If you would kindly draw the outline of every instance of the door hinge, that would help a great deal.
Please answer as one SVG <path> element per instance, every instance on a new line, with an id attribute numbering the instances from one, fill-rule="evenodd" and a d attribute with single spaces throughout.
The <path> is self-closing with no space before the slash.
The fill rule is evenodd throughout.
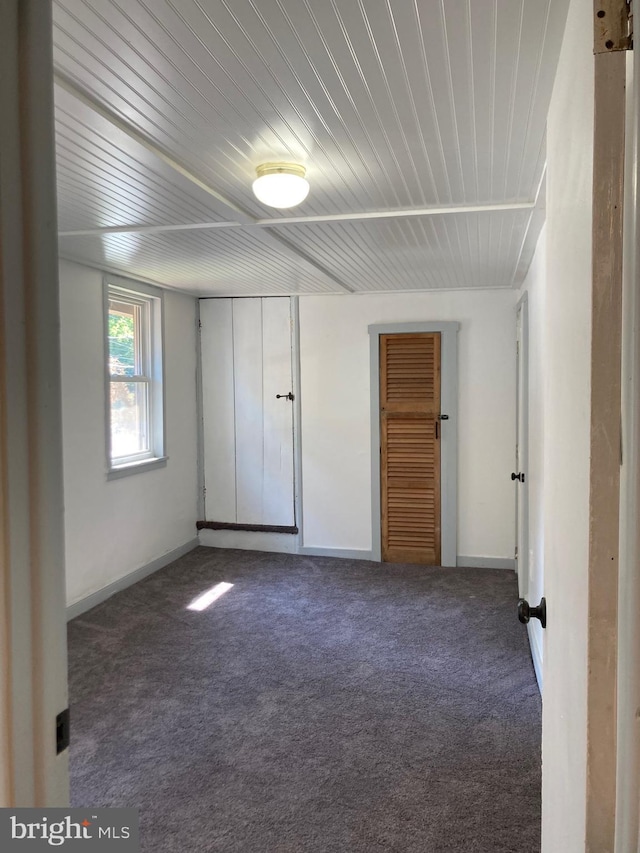
<path id="1" fill-rule="evenodd" d="M 58 755 L 70 746 L 70 715 L 69 708 L 68 708 L 58 714 L 56 718 L 56 749 Z"/>
<path id="2" fill-rule="evenodd" d="M 629 50 L 633 49 L 633 17 L 632 0 L 594 0 L 594 53 L 597 54 Z"/>
<path id="3" fill-rule="evenodd" d="M 518 546 L 516 546 L 515 549 L 515 553 L 514 555 L 516 561 L 518 558 Z"/>

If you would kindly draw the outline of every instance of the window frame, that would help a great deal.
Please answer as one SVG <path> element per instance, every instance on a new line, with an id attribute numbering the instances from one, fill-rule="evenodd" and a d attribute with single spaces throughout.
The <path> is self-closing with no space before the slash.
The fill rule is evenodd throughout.
<path id="1" fill-rule="evenodd" d="M 164 383 L 165 368 L 164 345 L 164 294 L 161 288 L 115 276 L 109 275 L 103 278 L 103 330 L 104 352 L 106 473 L 109 480 L 165 466 L 167 461 L 165 425 L 166 421 Z M 149 450 L 112 459 L 111 388 L 113 382 L 132 383 L 144 383 L 148 390 L 147 400 Z M 110 370 L 109 321 L 109 303 L 111 299 L 120 299 L 141 308 L 144 318 L 142 322 L 141 358 L 142 372 L 132 377 L 118 375 L 115 379 Z"/>

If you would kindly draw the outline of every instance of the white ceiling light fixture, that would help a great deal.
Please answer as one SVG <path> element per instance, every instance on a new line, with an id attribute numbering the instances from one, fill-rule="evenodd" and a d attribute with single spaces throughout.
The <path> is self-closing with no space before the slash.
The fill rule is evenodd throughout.
<path id="1" fill-rule="evenodd" d="M 254 194 L 263 204 L 280 209 L 293 207 L 299 204 L 307 197 L 309 190 L 309 183 L 305 178 L 306 170 L 304 166 L 288 163 L 267 163 L 256 167 L 257 177 L 252 186 Z"/>

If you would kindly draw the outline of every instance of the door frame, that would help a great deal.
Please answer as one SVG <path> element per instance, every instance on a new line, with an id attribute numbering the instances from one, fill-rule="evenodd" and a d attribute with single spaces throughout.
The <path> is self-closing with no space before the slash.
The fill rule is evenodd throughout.
<path id="1" fill-rule="evenodd" d="M 69 801 L 67 737 L 56 737 L 69 732 L 63 715 L 68 705 L 67 686 L 61 371 L 53 99 L 52 18 L 51 0 L 11 0 L 0 4 L 0 104 L 5 120 L 0 131 L 0 322 L 0 568 L 0 807 L 66 807 Z"/>
<path id="2" fill-rule="evenodd" d="M 528 317 L 528 295 L 526 291 L 516 305 L 516 460 L 517 471 L 525 474 L 525 482 L 515 484 L 516 506 L 515 524 L 516 528 L 516 544 L 515 569 L 518 576 L 520 596 L 526 598 L 528 594 L 529 582 L 529 340 Z M 518 524 L 522 513 L 522 525 Z M 519 404 L 522 391 L 522 406 Z"/>
<path id="3" fill-rule="evenodd" d="M 380 464 L 380 394 L 379 381 L 380 335 L 439 332 L 441 336 L 441 410 L 450 417 L 441 433 L 441 566 L 455 567 L 457 562 L 457 446 L 458 402 L 457 339 L 460 324 L 455 321 L 416 322 L 369 325 L 370 347 L 371 452 L 372 560 L 381 562 L 381 487 Z"/>

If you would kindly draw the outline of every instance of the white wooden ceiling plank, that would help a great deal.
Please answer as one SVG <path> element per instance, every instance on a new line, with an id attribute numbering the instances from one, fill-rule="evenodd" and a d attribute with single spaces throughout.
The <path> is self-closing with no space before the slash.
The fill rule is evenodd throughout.
<path id="1" fill-rule="evenodd" d="M 326 264 L 327 248 L 326 235 L 318 230 L 309 228 L 302 235 L 288 229 L 282 233 L 290 240 L 300 247 L 310 256 L 319 263 L 324 263 L 329 270 L 332 266 Z M 340 270 L 340 277 L 348 285 L 352 285 L 352 279 L 360 274 L 361 268 L 357 254 L 350 248 L 337 241 L 331 247 L 334 269 Z"/>
<path id="2" fill-rule="evenodd" d="M 95 14 L 92 21 L 86 22 L 67 10 L 63 20 L 56 20 L 55 39 L 55 49 L 61 54 L 72 56 L 87 67 L 101 68 L 104 72 L 104 80 L 108 79 L 124 101 L 130 103 L 131 109 L 146 109 L 160 115 L 175 131 L 191 126 L 195 132 L 194 113 L 198 115 L 197 109 L 190 103 L 185 105 L 166 73 L 159 74 L 158 68 L 166 70 L 167 62 L 160 60 L 160 54 L 149 41 L 144 47 L 150 55 L 148 59 L 143 57 L 140 50 L 131 48 L 131 42 L 121 37 L 103 17 Z M 112 15 L 117 16 L 117 7 L 112 6 Z M 204 114 L 199 116 L 204 121 Z M 87 7 L 83 4 L 80 9 Z"/>
<path id="3" fill-rule="evenodd" d="M 506 186 L 506 168 L 509 157 L 508 143 L 513 122 L 517 76 L 518 54 L 521 41 L 521 31 L 524 19 L 524 5 L 527 0 L 498 0 L 495 44 L 496 58 L 494 131 L 492 153 L 492 175 L 491 198 L 505 198 Z"/>
<path id="4" fill-rule="evenodd" d="M 335 287 L 310 269 L 303 272 L 283 256 L 280 268 L 271 270 L 256 264 L 245 267 L 242 253 L 231 247 L 217 247 L 217 252 L 205 251 L 200 255 L 195 255 L 192 246 L 187 250 L 179 244 L 181 239 L 156 241 L 149 235 L 105 235 L 101 237 L 61 238 L 61 254 L 83 261 L 119 267 L 133 276 L 137 275 L 166 284 L 190 289 L 208 287 L 215 291 L 227 286 L 245 294 L 254 291 L 266 294 L 282 294 L 294 292 L 334 291 Z"/>
<path id="5" fill-rule="evenodd" d="M 375 102 L 377 115 L 381 117 L 385 131 L 402 170 L 409 190 L 410 203 L 416 205 L 432 203 L 438 200 L 439 196 L 426 146 L 423 139 L 417 109 L 401 43 L 401 36 L 415 31 L 415 23 L 410 16 L 410 26 L 406 25 L 407 13 L 411 12 L 409 4 L 392 3 L 387 0 L 377 0 L 366 5 L 360 4 L 359 10 L 371 49 L 364 52 L 363 59 L 371 58 L 369 69 L 376 67 L 379 84 L 372 84 L 369 88 Z M 365 71 L 366 80 L 371 80 L 371 71 Z"/>
<path id="6" fill-rule="evenodd" d="M 508 252 L 509 263 L 501 266 L 504 285 L 508 287 L 512 286 L 517 276 L 525 242 L 535 212 L 535 208 L 525 216 L 521 216 L 513 217 L 507 252 Z"/>
<path id="7" fill-rule="evenodd" d="M 555 76 L 557 61 L 561 46 L 565 20 L 567 12 L 568 0 L 547 0 L 547 17 L 541 31 L 544 39 L 539 53 L 539 57 L 531 92 L 526 121 L 526 132 L 527 144 L 522 147 L 516 180 L 510 192 L 519 197 L 529 192 L 532 198 L 538 186 L 544 166 L 544 156 L 538 156 L 539 152 L 544 152 L 547 110 Z"/>
<path id="8" fill-rule="evenodd" d="M 405 259 L 407 248 L 407 241 L 405 230 L 401 228 L 397 230 L 393 227 L 398 223 L 385 221 L 378 223 L 374 229 L 366 228 L 360 228 L 354 223 L 349 223 L 347 231 L 347 241 L 349 245 L 357 241 L 364 247 L 361 254 L 366 261 L 370 271 L 370 276 L 375 276 L 380 282 L 380 287 L 388 290 L 393 289 L 395 281 L 399 279 L 406 281 L 410 274 Z"/>
<path id="9" fill-rule="evenodd" d="M 229 155 L 232 173 L 237 177 L 239 158 L 246 173 L 252 174 L 257 154 L 254 145 L 258 114 L 253 103 L 247 96 L 242 69 L 230 53 L 224 39 L 211 39 L 210 17 L 204 8 L 200 9 L 194 4 L 151 4 L 137 3 L 126 6 L 127 17 L 138 33 L 152 33 L 154 47 L 162 46 L 160 63 L 173 69 L 172 82 L 174 86 L 180 85 L 183 99 L 192 105 L 200 117 L 193 124 L 199 129 L 206 128 L 210 133 L 212 148 L 223 150 L 226 143 L 231 143 Z M 215 20 L 225 16 L 225 9 L 216 3 Z M 271 147 L 277 134 L 273 127 L 273 136 L 263 143 Z M 196 96 L 201 103 L 198 108 L 188 96 Z M 299 153 L 290 147 L 286 153 L 291 157 Z M 216 71 L 215 78 L 210 71 Z"/>
<path id="10" fill-rule="evenodd" d="M 351 263 L 346 273 L 349 282 L 358 290 L 382 290 L 386 291 L 410 289 L 428 286 L 442 287 L 452 283 L 452 269 L 450 264 L 434 269 L 439 263 L 438 240 L 425 244 L 421 236 L 414 229 L 415 223 L 410 221 L 368 222 L 324 223 L 320 226 L 292 226 L 286 233 L 292 232 L 293 239 L 300 241 L 313 256 L 330 270 L 344 268 L 344 256 L 359 259 L 356 264 Z M 458 273 L 453 286 L 464 286 Z"/>
<path id="11" fill-rule="evenodd" d="M 122 222 L 123 218 L 135 221 L 152 218 L 148 208 L 144 210 L 136 206 L 135 201 L 129 198 L 120 198 L 113 190 L 109 189 L 99 194 L 95 192 L 96 186 L 95 181 L 89 181 L 83 180 L 82 174 L 73 168 L 67 168 L 63 162 L 59 160 L 57 168 L 61 198 L 67 196 L 70 202 L 74 197 L 83 196 L 92 197 L 95 201 L 95 210 L 99 212 L 95 220 L 105 227 Z M 166 224 L 160 214 L 160 221 L 156 224 Z"/>
<path id="12" fill-rule="evenodd" d="M 344 52 L 344 44 L 348 51 L 342 63 L 350 70 L 348 85 L 371 134 L 375 133 L 379 140 L 379 149 L 384 153 L 387 164 L 386 169 L 391 178 L 389 188 L 393 193 L 388 202 L 389 206 L 408 206 L 424 204 L 426 200 L 421 184 L 416 178 L 416 170 L 403 128 L 398 120 L 398 114 L 386 75 L 385 67 L 370 20 L 379 9 L 388 18 L 385 8 L 378 0 L 374 3 L 333 3 L 332 7 L 339 25 L 342 41 L 335 37 L 331 43 Z M 317 0 L 314 4 L 318 15 L 325 6 Z M 323 21 L 331 21 L 326 13 Z"/>
<path id="13" fill-rule="evenodd" d="M 456 128 L 456 120 L 450 91 L 449 58 L 445 37 L 445 16 L 439 0 L 433 2 L 416 4 L 421 42 L 421 57 L 433 96 L 437 134 L 441 144 L 441 156 L 443 164 L 443 171 L 448 189 L 448 200 L 454 202 L 464 198 L 463 176 L 460 169 L 459 150 Z"/>
<path id="14" fill-rule="evenodd" d="M 515 265 L 515 269 L 511 285 L 515 287 L 520 287 L 525 279 L 535 252 L 540 234 L 545 222 L 546 214 L 546 176 L 543 176 L 539 190 L 536 206 L 532 212 L 525 226 L 523 235 Z"/>
<path id="15" fill-rule="evenodd" d="M 289 29 L 287 35 L 280 40 L 279 50 L 299 88 L 309 103 L 302 108 L 314 114 L 309 118 L 314 123 L 314 115 L 328 134 L 331 148 L 319 149 L 327 158 L 329 167 L 333 166 L 356 198 L 348 200 L 351 206 L 383 206 L 389 203 L 389 192 L 384 190 L 390 183 L 383 156 L 368 130 L 347 82 L 343 65 L 337 61 L 326 33 L 309 3 L 291 2 L 276 2 Z M 329 187 L 324 168 L 319 176 L 321 185 Z M 307 164 L 313 178 L 316 155 L 314 150 L 313 159 Z M 252 4 L 264 22 L 263 5 Z M 378 178 L 381 172 L 384 178 L 382 187 Z M 328 6 L 324 10 L 321 6 L 319 11 L 331 12 Z"/>
<path id="16" fill-rule="evenodd" d="M 458 263 L 457 266 L 459 279 L 461 279 L 464 287 L 473 287 L 474 283 L 470 277 L 466 261 L 469 254 L 465 251 L 464 239 L 461 232 L 465 232 L 465 227 L 470 214 L 464 214 L 451 220 L 447 223 L 447 227 L 451 230 L 452 234 L 455 233 L 455 242 L 457 246 Z"/>
<path id="17" fill-rule="evenodd" d="M 126 186 L 113 181 L 109 182 L 106 176 L 101 176 L 86 169 L 79 169 L 74 161 L 61 153 L 57 160 L 57 167 L 61 180 L 61 189 L 66 188 L 62 178 L 66 179 L 66 186 L 73 186 L 79 191 L 92 196 L 99 201 L 102 209 L 109 208 L 114 211 L 121 211 L 116 222 L 142 223 L 147 224 L 168 225 L 175 221 L 175 216 L 150 194 L 128 192 Z M 98 225 L 104 225 L 101 220 Z"/>
<path id="18" fill-rule="evenodd" d="M 474 256 L 470 259 L 472 267 L 480 270 L 483 258 L 486 254 L 487 249 L 490 245 L 490 228 L 493 217 L 489 217 L 477 216 L 475 224 L 476 233 L 475 246 L 475 251 Z"/>
<path id="19" fill-rule="evenodd" d="M 368 289 L 377 290 L 375 282 L 378 278 L 383 283 L 385 273 L 392 273 L 390 258 L 384 258 L 381 264 L 371 263 L 376 253 L 365 241 L 365 235 L 357 229 L 351 230 L 351 223 L 343 224 L 329 223 L 319 230 L 314 227 L 295 227 L 294 236 L 316 260 L 332 271 L 338 271 L 346 268 L 345 258 L 350 258 L 348 284 L 356 290 Z M 315 240 L 315 245 L 309 240 Z"/>
<path id="20" fill-rule="evenodd" d="M 467 36 L 470 59 L 469 68 L 472 88 L 471 105 L 473 116 L 474 150 L 471 155 L 474 161 L 476 196 L 478 201 L 492 199 L 491 176 L 491 156 L 494 134 L 496 54 L 494 45 L 497 12 L 495 0 L 489 2 L 477 3 L 473 2 L 469 4 L 469 10 Z"/>
<path id="21" fill-rule="evenodd" d="M 430 217 L 417 220 L 423 235 L 424 242 L 429 245 L 433 246 L 437 257 L 444 257 L 445 253 L 438 225 L 439 219 L 435 217 Z M 441 277 L 444 287 L 455 287 L 455 282 L 452 268 L 446 267 L 444 273 Z M 431 230 L 431 236 L 428 234 Z"/>
<path id="22" fill-rule="evenodd" d="M 174 215 L 193 222 L 223 220 L 222 213 L 212 205 L 205 204 L 196 197 L 196 193 L 189 193 L 176 182 L 177 172 L 168 178 L 158 170 L 152 169 L 110 143 L 94 134 L 84 137 L 81 128 L 74 128 L 56 122 L 56 151 L 73 157 L 79 168 L 89 168 L 93 171 L 103 171 L 111 176 L 120 175 L 135 186 L 143 188 L 145 192 L 152 192 L 167 205 L 177 212 Z"/>
<path id="23" fill-rule="evenodd" d="M 396 287 L 396 282 L 400 281 L 407 282 L 412 278 L 412 270 L 408 258 L 411 252 L 411 225 L 407 223 L 392 220 L 381 222 L 370 228 L 359 228 L 357 223 L 351 223 L 348 241 L 356 240 L 356 235 L 366 248 L 368 264 L 381 273 L 386 273 L 380 283 L 381 289 L 392 290 Z"/>
<path id="24" fill-rule="evenodd" d="M 115 153 L 157 175 L 171 187 L 180 192 L 183 197 L 188 198 L 193 205 L 206 212 L 203 218 L 208 220 L 228 215 L 229 209 L 221 205 L 208 193 L 181 174 L 145 147 L 137 142 L 61 87 L 56 85 L 55 89 L 56 111 L 59 121 L 68 126 L 80 144 L 90 147 L 98 146 Z"/>
<path id="25" fill-rule="evenodd" d="M 108 222 L 111 217 L 115 223 L 122 221 L 123 211 L 119 203 L 109 201 L 102 196 L 92 194 L 87 186 L 78 180 L 77 170 L 72 170 L 67 174 L 63 165 L 58 164 L 57 172 L 59 195 L 59 203 L 68 205 L 70 211 L 73 211 L 74 218 L 78 219 L 78 224 L 85 224 L 89 222 Z M 128 200 L 124 213 L 129 209 Z M 130 213 L 133 217 L 138 212 L 134 211 Z M 59 230 L 64 230 L 60 223 Z M 108 223 L 103 227 L 109 227 Z"/>
<path id="26" fill-rule="evenodd" d="M 83 163 L 79 156 L 73 157 L 73 151 L 68 151 L 59 144 L 57 156 L 58 168 L 76 176 L 94 195 L 101 197 L 110 195 L 116 198 L 121 208 L 121 216 L 120 223 L 141 224 L 170 224 L 176 221 L 198 222 L 198 217 L 188 210 L 175 203 L 169 194 L 160 193 L 151 183 L 147 184 L 132 180 L 127 183 L 125 170 L 111 174 L 106 170 L 97 166 L 92 168 L 90 161 Z M 136 214 L 134 218 L 126 217 L 126 208 L 135 208 Z"/>
<path id="27" fill-rule="evenodd" d="M 125 101 L 106 80 L 109 76 L 106 70 L 101 74 L 83 66 L 72 56 L 68 65 L 62 65 L 65 75 L 79 88 L 89 88 L 93 96 L 97 98 L 119 117 L 125 116 L 127 121 L 133 128 L 167 152 L 175 152 L 185 165 L 217 188 L 221 194 L 229 197 L 233 203 L 239 195 L 237 175 L 229 169 L 227 164 L 220 161 L 213 153 L 218 152 L 226 156 L 224 147 L 220 146 L 203 151 L 199 149 L 196 134 L 189 137 L 180 131 L 171 129 L 162 118 L 150 117 L 132 101 Z M 248 192 L 243 199 L 243 206 L 258 217 L 265 210 Z M 201 130 L 197 135 L 200 140 L 207 137 Z M 246 189 L 243 182 L 242 190 Z"/>
<path id="28" fill-rule="evenodd" d="M 424 263 L 427 257 L 432 258 L 434 249 L 431 245 L 418 242 L 413 221 L 402 223 L 393 220 L 386 223 L 386 229 L 390 236 L 390 241 L 395 241 L 398 250 L 392 252 L 392 256 L 402 271 L 402 278 L 407 281 L 415 282 L 417 286 L 430 285 L 433 275 L 429 263 Z"/>
<path id="29" fill-rule="evenodd" d="M 387 10 L 392 29 L 398 62 L 388 62 L 388 75 L 390 79 L 402 75 L 402 86 L 398 80 L 394 88 L 399 94 L 395 97 L 402 101 L 406 100 L 409 111 L 404 121 L 407 128 L 407 136 L 414 153 L 414 160 L 423 164 L 420 168 L 426 170 L 428 177 L 424 184 L 427 194 L 431 193 L 437 202 L 452 200 L 451 189 L 429 66 L 434 57 L 427 57 L 421 26 L 420 11 L 417 2 L 387 1 Z M 383 30 L 379 35 L 380 40 L 385 38 Z M 421 14 L 428 14 L 424 6 Z"/>
<path id="30" fill-rule="evenodd" d="M 330 191 L 333 196 L 349 204 L 378 203 L 379 199 L 371 195 L 369 184 L 360 178 L 363 173 L 371 173 L 367 162 L 376 156 L 375 148 L 362 151 L 341 114 L 337 101 L 342 89 L 328 60 L 326 44 L 315 30 L 315 37 L 306 43 L 298 28 L 308 32 L 313 29 L 313 19 L 306 4 L 286 4 L 275 1 L 256 3 L 233 3 L 234 20 L 252 49 L 243 57 L 254 78 L 268 71 L 284 98 L 281 114 L 288 131 L 301 141 L 309 140 L 301 160 L 309 167 L 319 189 Z M 261 160 L 278 159 L 270 149 L 261 152 Z M 316 63 L 324 63 L 324 74 L 319 74 Z M 344 191 L 348 188 L 352 191 L 345 198 Z"/>
<path id="31" fill-rule="evenodd" d="M 388 97 L 397 123 L 402 130 L 402 144 L 411 166 L 410 176 L 423 191 L 430 200 L 440 197 L 440 191 L 435 185 L 429 155 L 423 140 L 421 127 L 406 58 L 419 56 L 419 41 L 414 39 L 417 32 L 414 15 L 410 3 L 384 1 L 388 14 L 371 14 L 370 21 L 380 48 Z M 457 54 L 451 38 L 447 41 L 448 51 L 454 51 L 454 67 L 458 68 L 468 61 L 465 53 Z M 454 17 L 456 33 L 463 29 L 466 10 L 463 6 L 460 15 Z M 451 25 L 443 18 L 446 27 L 442 33 L 445 38 Z M 416 76 L 417 93 L 421 91 L 419 84 L 420 76 Z M 463 87 L 457 94 L 459 99 L 464 91 Z"/>
<path id="32" fill-rule="evenodd" d="M 470 30 L 469 7 L 467 0 L 449 0 L 441 3 L 443 26 L 444 53 L 446 58 L 445 69 L 452 126 L 452 145 L 454 149 L 461 186 L 462 197 L 479 201 L 478 194 L 477 165 L 476 161 L 477 145 L 474 110 L 474 97 L 473 56 L 471 51 L 472 39 Z"/>
<path id="33" fill-rule="evenodd" d="M 280 246 L 267 235 L 253 230 L 247 231 L 240 229 L 229 229 L 224 231 L 206 232 L 181 232 L 170 235 L 170 242 L 175 242 L 181 249 L 186 248 L 197 250 L 201 246 L 203 252 L 211 255 L 214 261 L 221 257 L 232 256 L 237 269 L 244 271 L 247 276 L 254 275 L 257 269 L 257 276 L 272 275 L 275 279 L 282 274 L 282 270 L 298 269 L 313 279 L 327 280 L 323 274 L 297 256 L 293 257 L 286 249 Z M 331 290 L 335 289 L 332 283 Z"/>
<path id="34" fill-rule="evenodd" d="M 314 136 L 313 124 L 308 122 L 297 110 L 289 94 L 281 85 L 271 66 L 273 62 L 263 61 L 259 68 L 252 69 L 248 60 L 254 53 L 239 54 L 231 40 L 219 30 L 219 19 L 227 14 L 236 24 L 238 31 L 246 38 L 245 32 L 236 21 L 236 3 L 233 8 L 218 3 L 219 14 L 193 6 L 173 7 L 176 19 L 183 28 L 189 51 L 179 50 L 176 55 L 187 53 L 189 60 L 200 52 L 205 54 L 196 67 L 197 72 L 203 73 L 203 67 L 213 61 L 217 64 L 229 88 L 227 93 L 220 84 L 212 87 L 213 81 L 208 77 L 209 89 L 222 95 L 226 103 L 235 109 L 239 99 L 249 106 L 243 111 L 250 113 L 244 120 L 249 134 L 255 138 L 256 130 L 266 124 L 268 130 L 259 136 L 257 142 L 250 142 L 247 136 L 237 143 L 236 150 L 245 156 L 246 190 L 253 176 L 253 168 L 265 160 L 292 159 L 309 160 L 309 147 L 303 140 Z M 340 192 L 346 183 L 331 185 L 335 166 L 326 173 L 325 179 L 334 192 Z M 311 139 L 316 156 L 313 166 L 318 169 L 317 152 L 324 145 L 319 137 Z M 238 114 L 226 124 L 228 135 L 238 130 Z M 272 78 L 275 88 L 267 90 L 262 82 L 265 76 Z M 145 6 L 146 11 L 157 22 L 161 20 L 149 6 Z M 212 47 L 209 41 L 217 36 Z M 176 38 L 174 47 L 180 47 Z M 309 207 L 313 210 L 313 198 Z M 328 156 L 327 163 L 334 161 Z"/>
<path id="35" fill-rule="evenodd" d="M 537 139 L 532 139 L 530 120 L 532 105 L 538 85 L 544 51 L 544 44 L 551 0 L 541 0 L 537 4 L 525 3 L 523 7 L 522 25 L 515 72 L 513 103 L 507 146 L 508 157 L 504 166 L 504 197 L 514 197 L 522 180 L 522 171 L 520 167 L 524 157 L 535 165 L 535 155 L 543 127 L 536 128 Z M 524 188 L 531 198 L 533 191 L 533 176 L 529 173 L 527 184 Z"/>

